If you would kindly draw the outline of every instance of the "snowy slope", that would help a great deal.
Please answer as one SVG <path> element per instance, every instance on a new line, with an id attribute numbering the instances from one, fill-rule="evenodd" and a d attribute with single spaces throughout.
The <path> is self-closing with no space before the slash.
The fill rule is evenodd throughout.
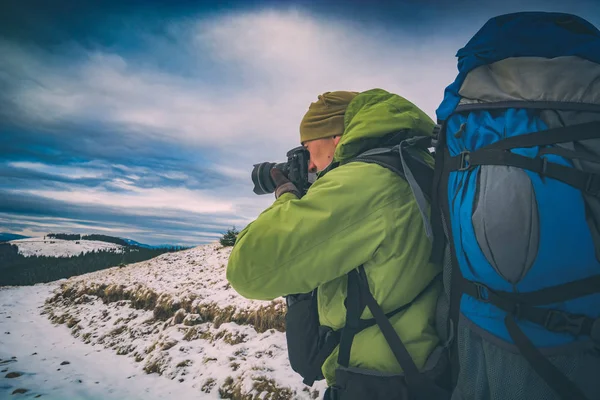
<path id="1" fill-rule="evenodd" d="M 193 398 L 188 387 L 183 386 L 178 382 L 160 378 L 155 375 L 149 375 L 140 369 L 136 363 L 115 355 L 114 351 L 97 346 L 93 347 L 72 336 L 70 330 L 63 326 L 56 327 L 40 311 L 44 301 L 59 284 L 51 283 L 32 286 L 0 288 L 0 399 L 7 399 L 76 400 L 144 400 L 175 399 L 182 400 Z"/>
<path id="2" fill-rule="evenodd" d="M 19 253 L 25 256 L 34 256 L 67 257 L 76 256 L 94 251 L 102 251 L 113 250 L 116 252 L 122 252 L 123 246 L 111 243 L 101 241 L 83 240 L 74 241 L 49 238 L 37 237 L 10 241 L 9 243 L 18 246 Z"/>
<path id="3" fill-rule="evenodd" d="M 61 283 L 52 298 L 48 299 L 43 311 L 52 322 L 66 326 L 74 336 L 94 347 L 107 349 L 122 356 L 142 373 L 154 374 L 157 380 L 171 380 L 188 389 L 189 396 L 178 396 L 178 399 L 212 398 L 251 399 L 308 399 L 321 397 L 326 385 L 320 381 L 311 388 L 303 386 L 301 377 L 291 370 L 288 363 L 284 329 L 284 304 L 281 298 L 272 302 L 250 301 L 239 296 L 228 284 L 225 278 L 225 268 L 231 248 L 222 248 L 216 243 L 181 252 L 164 254 L 154 259 L 122 267 L 117 267 L 72 278 Z"/>

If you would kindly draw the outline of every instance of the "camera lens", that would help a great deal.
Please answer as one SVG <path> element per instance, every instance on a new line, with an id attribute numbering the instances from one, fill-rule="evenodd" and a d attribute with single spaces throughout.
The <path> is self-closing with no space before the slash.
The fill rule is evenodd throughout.
<path id="1" fill-rule="evenodd" d="M 260 195 L 265 194 L 269 194 L 275 192 L 276 186 L 271 177 L 270 173 L 271 169 L 277 166 L 279 164 L 267 162 L 264 162 L 259 164 L 255 164 L 251 175 L 254 186 L 253 190 L 255 194 Z"/>

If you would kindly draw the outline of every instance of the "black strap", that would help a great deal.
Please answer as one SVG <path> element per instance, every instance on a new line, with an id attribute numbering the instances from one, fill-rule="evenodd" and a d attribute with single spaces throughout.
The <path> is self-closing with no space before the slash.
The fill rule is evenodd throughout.
<path id="1" fill-rule="evenodd" d="M 600 120 L 586 123 L 540 131 L 528 134 L 511 137 L 494 143 L 472 152 L 465 151 L 454 157 L 449 158 L 444 166 L 450 171 L 464 171 L 478 165 L 496 165 L 511 166 L 535 172 L 543 176 L 558 180 L 582 191 L 595 196 L 600 195 L 600 175 L 581 171 L 570 167 L 548 161 L 545 157 L 532 158 L 513 153 L 507 150 L 518 148 L 524 148 L 536 146 L 544 146 L 559 143 L 596 139 L 600 138 Z"/>
<path id="2" fill-rule="evenodd" d="M 537 146 L 545 146 L 560 143 L 580 141 L 600 138 L 600 121 L 593 121 L 591 122 L 544 130 L 522 135 L 510 137 L 491 144 L 483 148 L 488 149 L 492 149 L 505 150 L 517 148 L 527 148 Z"/>
<path id="3" fill-rule="evenodd" d="M 544 101 L 501 101 L 503 102 L 484 103 L 462 104 L 457 106 L 454 111 L 447 119 L 453 114 L 458 113 L 482 110 L 484 111 L 493 110 L 514 108 L 519 109 L 531 109 L 552 110 L 569 111 L 592 112 L 600 112 L 600 105 L 595 104 L 572 102 Z"/>
<path id="4" fill-rule="evenodd" d="M 545 357 L 539 351 L 519 327 L 511 313 L 505 317 L 505 324 L 512 339 L 520 352 L 539 376 L 564 400 L 588 400 L 581 390 Z"/>
<path id="5" fill-rule="evenodd" d="M 594 275 L 589 277 L 534 291 L 525 293 L 518 293 L 516 298 L 521 302 L 533 305 L 543 305 L 562 302 L 593 294 L 600 292 L 600 275 Z"/>
<path id="6" fill-rule="evenodd" d="M 398 151 L 393 151 L 391 147 L 388 152 L 383 152 L 375 154 L 362 154 L 347 162 L 362 162 L 376 164 L 386 168 L 406 179 Z M 422 160 L 417 157 L 412 157 L 411 153 L 405 153 L 410 156 L 406 160 L 419 186 L 428 198 L 432 200 L 432 183 L 434 176 L 434 169 Z M 428 142 L 431 142 L 430 137 Z"/>
<path id="7" fill-rule="evenodd" d="M 458 263 L 453 244 L 453 235 L 451 226 L 448 226 L 448 240 L 450 244 L 450 252 L 452 269 L 451 272 L 450 287 L 449 310 L 449 329 L 452 329 L 453 339 L 449 352 L 453 385 L 457 385 L 460 371 L 460 363 L 458 341 L 458 332 L 460 313 L 460 308 L 462 297 L 464 292 L 461 289 L 460 284 L 464 279 Z M 449 215 L 447 199 L 444 203 L 443 213 Z M 446 179 L 444 187 L 445 189 L 448 181 Z"/>
<path id="8" fill-rule="evenodd" d="M 410 395 L 411 399 L 443 399 L 448 397 L 448 393 L 425 375 L 420 372 L 406 348 L 389 320 L 371 293 L 369 289 L 363 266 L 359 267 L 360 275 L 360 286 L 363 299 L 373 315 L 390 348 L 403 370 L 405 379 Z"/>
<path id="9" fill-rule="evenodd" d="M 448 328 L 453 339 L 450 344 L 449 353 L 453 386 L 457 384 L 460 370 L 458 339 L 458 325 L 461 299 L 463 294 L 459 285 L 462 279 L 462 273 L 458 265 L 455 249 L 452 228 L 449 223 L 444 230 L 445 221 L 449 220 L 448 180 L 450 171 L 445 167 L 446 160 L 450 158 L 446 140 L 447 124 L 444 122 L 436 126 L 437 144 L 435 151 L 435 163 L 432 206 L 432 225 L 434 236 L 432 248 L 431 261 L 440 264 L 444 261 L 446 246 L 450 248 L 451 275 L 449 303 Z"/>
<path id="10" fill-rule="evenodd" d="M 446 165 L 449 171 L 465 171 L 479 165 L 498 165 L 515 167 L 531 171 L 539 174 L 542 176 L 558 180 L 582 191 L 589 194 L 596 196 L 600 195 L 600 175 L 581 171 L 576 169 L 548 161 L 545 157 L 532 158 L 513 153 L 509 151 L 503 150 L 482 148 L 473 152 L 464 152 L 457 156 L 449 158 Z"/>
<path id="11" fill-rule="evenodd" d="M 347 343 L 342 349 L 340 342 L 342 330 L 337 331 L 333 331 L 328 332 L 320 349 L 311 366 L 312 373 L 310 378 L 306 377 L 303 382 L 310 387 L 320 374 L 322 366 L 326 360 L 337 346 L 340 344 L 340 352 L 348 352 L 347 356 L 349 361 L 349 351 Z M 434 285 L 437 281 L 441 280 L 441 274 L 439 274 L 411 301 L 386 314 L 385 317 L 389 319 L 407 309 L 418 299 Z M 359 319 L 358 324 L 358 328 L 354 333 L 354 335 L 376 324 L 376 320 L 374 318 L 370 319 Z M 355 277 L 349 279 L 349 285 L 356 285 L 354 281 Z M 351 303 L 351 307 L 357 305 L 353 302 L 347 303 L 346 306 Z M 352 342 L 347 334 L 346 341 Z M 361 310 L 359 317 L 363 314 Z"/>
<path id="12" fill-rule="evenodd" d="M 436 264 L 441 264 L 444 256 L 444 249 L 446 242 L 446 237 L 443 226 L 442 217 L 442 210 L 441 206 L 447 196 L 440 187 L 444 173 L 445 157 L 446 150 L 444 150 L 445 144 L 445 124 L 441 125 L 437 124 L 434 130 L 434 134 L 436 138 L 435 159 L 435 163 L 431 194 L 431 223 L 433 235 L 433 240 L 430 261 Z"/>
<path id="13" fill-rule="evenodd" d="M 361 293 L 364 297 L 364 301 L 369 308 L 391 349 L 403 370 L 407 381 L 421 381 L 421 375 L 412 358 L 393 327 L 391 323 L 385 316 L 383 311 L 373 296 L 368 288 L 368 284 L 363 277 L 361 284 Z"/>
<path id="14" fill-rule="evenodd" d="M 549 331 L 558 332 L 567 332 L 575 336 L 583 335 L 590 336 L 596 343 L 598 340 L 596 331 L 600 325 L 600 318 L 594 319 L 584 315 L 574 314 L 560 310 L 541 308 L 536 306 L 567 301 L 600 292 L 600 275 L 595 275 L 590 277 L 526 293 L 515 293 L 493 290 L 484 284 L 463 279 L 459 284 L 458 289 L 476 299 L 480 301 L 490 303 L 507 313 L 505 323 L 509 334 L 520 352 L 539 376 L 557 393 L 565 400 L 586 400 L 585 396 L 580 389 L 547 359 L 540 352 L 521 330 L 516 322 L 515 318 L 524 319 L 542 326 Z"/>
<path id="15" fill-rule="evenodd" d="M 459 284 L 463 292 L 480 301 L 490 303 L 506 312 L 544 327 L 549 331 L 558 332 L 566 332 L 576 336 L 583 335 L 592 337 L 593 327 L 596 319 L 583 315 L 570 313 L 565 311 L 546 308 L 540 308 L 535 306 L 562 302 L 582 297 L 600 292 L 600 274 L 591 277 L 527 293 L 515 293 L 500 291 L 496 291 L 481 283 L 463 279 Z"/>
<path id="16" fill-rule="evenodd" d="M 360 330 L 360 317 L 365 309 L 365 305 L 361 298 L 361 291 L 359 285 L 358 274 L 356 270 L 352 270 L 347 276 L 347 284 L 346 311 L 346 321 L 341 333 L 338 357 L 338 364 L 345 367 L 349 367 L 350 356 L 353 339 Z"/>
<path id="17" fill-rule="evenodd" d="M 376 324 L 380 325 L 376 318 L 365 320 L 359 319 L 367 305 L 365 298 L 364 288 L 362 286 L 366 280 L 366 274 L 363 278 L 359 278 L 359 273 L 364 275 L 364 267 L 360 266 L 358 271 L 353 269 L 348 275 L 348 285 L 346 301 L 346 324 L 341 331 L 339 346 L 338 363 L 343 366 L 348 367 L 349 365 L 351 347 L 355 335 L 363 330 Z M 433 278 L 412 300 L 400 307 L 388 313 L 383 315 L 387 321 L 393 316 L 408 309 L 437 283 L 441 280 L 442 274 L 440 273 Z M 326 356 L 318 367 L 321 367 L 326 358 Z M 366 288 L 372 298 L 367 284 Z"/>

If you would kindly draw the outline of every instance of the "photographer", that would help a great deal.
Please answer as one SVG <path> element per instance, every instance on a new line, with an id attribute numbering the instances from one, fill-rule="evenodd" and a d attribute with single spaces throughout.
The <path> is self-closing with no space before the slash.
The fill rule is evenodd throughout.
<path id="1" fill-rule="evenodd" d="M 318 178 L 304 195 L 278 168 L 270 169 L 275 188 L 276 201 L 240 233 L 228 263 L 227 278 L 236 291 L 246 298 L 268 300 L 287 295 L 287 336 L 291 366 L 304 377 L 307 384 L 324 377 L 329 385 L 326 399 L 399 399 L 416 398 L 414 393 L 408 395 L 401 368 L 369 306 L 365 305 L 370 292 L 391 323 L 418 369 L 435 381 L 443 358 L 435 328 L 435 309 L 443 285 L 437 278 L 442 268 L 429 262 L 431 244 L 425 233 L 422 212 L 407 181 L 388 169 L 374 163 L 348 162 L 368 150 L 386 145 L 396 145 L 413 136 L 431 136 L 434 124 L 426 114 L 406 99 L 378 88 L 360 93 L 340 91 L 325 93 L 311 104 L 300 125 L 300 141 L 310 154 L 309 170 L 318 172 Z M 427 151 L 418 151 L 419 157 L 430 164 L 434 161 Z"/>

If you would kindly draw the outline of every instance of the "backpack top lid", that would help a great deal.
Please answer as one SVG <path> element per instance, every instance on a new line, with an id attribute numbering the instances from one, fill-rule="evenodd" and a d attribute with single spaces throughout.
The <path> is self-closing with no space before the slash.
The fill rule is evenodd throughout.
<path id="1" fill-rule="evenodd" d="M 455 81 L 445 89 L 443 101 L 436 111 L 438 121 L 445 121 L 452 113 L 460 101 L 459 91 L 468 73 L 478 67 L 512 57 L 536 57 L 553 58 L 563 56 L 577 56 L 595 63 L 600 63 L 600 31 L 593 25 L 584 19 L 574 15 L 562 13 L 534 12 L 522 12 L 498 16 L 491 19 L 478 31 L 464 47 L 457 52 L 459 73 Z"/>

